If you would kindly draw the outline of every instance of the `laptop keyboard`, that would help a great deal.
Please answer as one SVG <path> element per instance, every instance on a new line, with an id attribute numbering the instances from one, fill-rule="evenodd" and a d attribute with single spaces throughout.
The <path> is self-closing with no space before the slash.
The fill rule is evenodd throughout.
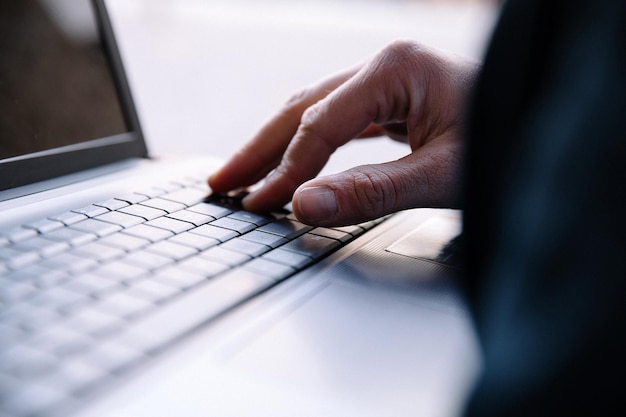
<path id="1" fill-rule="evenodd" d="M 188 178 L 60 214 L 0 233 L 0 416 L 27 416 L 44 415 L 76 405 L 103 385 L 116 381 L 134 367 L 153 357 L 186 334 L 278 283 L 341 247 L 378 222 L 339 228 L 313 228 L 299 222 L 287 211 L 265 216 L 247 212 L 239 207 L 237 197 L 210 196 L 202 178 Z"/>

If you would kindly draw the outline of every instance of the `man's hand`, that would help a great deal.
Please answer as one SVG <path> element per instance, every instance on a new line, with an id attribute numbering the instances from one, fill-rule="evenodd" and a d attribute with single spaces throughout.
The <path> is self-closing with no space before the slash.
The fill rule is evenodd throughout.
<path id="1" fill-rule="evenodd" d="M 208 180 L 213 191 L 224 192 L 251 185 L 267 176 L 265 183 L 243 200 L 244 207 L 251 211 L 267 211 L 281 207 L 293 198 L 293 213 L 306 224 L 325 226 L 352 224 L 372 219 L 400 210 L 418 207 L 458 207 L 464 111 L 467 97 L 478 71 L 476 63 L 460 57 L 443 53 L 409 41 L 395 41 L 363 65 L 330 77 L 294 96 L 277 115 L 268 122 L 254 138 Z M 313 179 L 321 170 L 336 149 L 354 138 L 386 134 L 394 139 L 408 142 L 413 152 L 399 160 L 382 164 L 360 166 L 338 174 Z"/>

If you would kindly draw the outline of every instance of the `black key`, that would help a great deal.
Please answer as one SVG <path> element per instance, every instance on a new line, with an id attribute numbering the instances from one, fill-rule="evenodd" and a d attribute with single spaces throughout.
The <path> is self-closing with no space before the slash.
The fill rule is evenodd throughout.
<path id="1" fill-rule="evenodd" d="M 261 226 L 275 219 L 268 216 L 265 216 L 253 213 L 243 210 L 238 210 L 227 216 L 230 218 L 255 224 L 256 226 Z"/>
<path id="2" fill-rule="evenodd" d="M 312 227 L 296 221 L 285 218 L 279 220 L 265 225 L 256 230 L 264 232 L 270 233 L 284 237 L 290 240 L 312 229 Z"/>
<path id="3" fill-rule="evenodd" d="M 356 225 L 348 225 L 350 226 L 335 227 L 331 228 L 333 229 L 347 233 L 348 233 L 353 236 L 357 236 L 361 234 L 365 231 L 364 229 Z"/>
<path id="4" fill-rule="evenodd" d="M 194 229 L 189 232 L 207 237 L 208 237 L 224 242 L 238 236 L 238 233 L 234 231 L 214 226 L 207 224 Z"/>
<path id="5" fill-rule="evenodd" d="M 342 242 L 345 242 L 351 239 L 353 236 L 346 232 L 334 229 L 321 227 L 316 228 L 309 232 L 313 234 L 330 238 L 338 240 Z"/>
<path id="6" fill-rule="evenodd" d="M 221 218 L 216 220 L 211 223 L 211 225 L 220 227 L 235 231 L 242 234 L 254 229 L 256 226 L 255 224 L 226 217 Z"/>
<path id="7" fill-rule="evenodd" d="M 256 230 L 254 230 L 242 236 L 241 235 L 241 239 L 247 240 L 258 243 L 266 245 L 273 248 L 277 247 L 288 241 L 287 239 L 281 236 Z"/>
<path id="8" fill-rule="evenodd" d="M 309 234 L 305 234 L 282 246 L 282 249 L 294 252 L 314 258 L 318 258 L 329 252 L 340 245 L 338 241 L 320 236 Z"/>

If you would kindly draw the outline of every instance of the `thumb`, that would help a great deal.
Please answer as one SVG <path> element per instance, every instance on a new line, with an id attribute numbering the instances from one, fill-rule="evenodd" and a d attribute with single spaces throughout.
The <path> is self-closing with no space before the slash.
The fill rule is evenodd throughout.
<path id="1" fill-rule="evenodd" d="M 344 172 L 311 180 L 301 185 L 296 191 L 293 198 L 293 212 L 299 220 L 310 225 L 323 226 L 338 226 L 359 223 L 370 220 L 401 210 L 419 207 L 454 207 L 458 205 L 460 153 L 457 148 L 446 146 L 439 146 L 413 153 L 399 160 L 382 164 L 359 166 Z"/>

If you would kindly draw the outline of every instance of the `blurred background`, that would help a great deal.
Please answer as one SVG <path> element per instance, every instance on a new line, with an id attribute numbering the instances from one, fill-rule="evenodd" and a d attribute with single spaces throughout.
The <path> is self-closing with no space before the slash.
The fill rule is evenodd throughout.
<path id="1" fill-rule="evenodd" d="M 151 153 L 209 153 L 226 158 L 252 136 L 263 122 L 269 117 L 298 89 L 334 72 L 363 60 L 394 39 L 409 38 L 437 47 L 480 59 L 497 15 L 497 1 L 461 0 L 107 0 Z M 381 138 L 349 144 L 333 157 L 325 173 L 333 172 L 351 165 L 394 159 L 408 153 L 408 147 Z"/>

